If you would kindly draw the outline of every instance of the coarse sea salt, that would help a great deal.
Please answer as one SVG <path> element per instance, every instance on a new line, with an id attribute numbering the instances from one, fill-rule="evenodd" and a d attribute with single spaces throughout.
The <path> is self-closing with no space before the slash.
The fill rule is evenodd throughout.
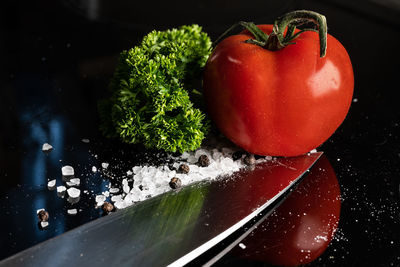
<path id="1" fill-rule="evenodd" d="M 57 189 L 57 193 L 61 193 L 66 191 L 66 187 L 64 186 L 58 186 Z"/>
<path id="2" fill-rule="evenodd" d="M 74 176 L 74 168 L 71 166 L 65 165 L 67 166 L 63 166 L 61 169 L 62 171 L 62 175 L 65 176 Z"/>
<path id="3" fill-rule="evenodd" d="M 106 196 L 104 195 L 96 195 L 95 200 L 97 203 L 104 202 L 106 200 Z"/>
<path id="4" fill-rule="evenodd" d="M 47 143 L 44 143 L 42 146 L 42 151 L 47 152 L 51 151 L 53 148 L 53 146 Z"/>
<path id="5" fill-rule="evenodd" d="M 246 166 L 241 159 L 237 160 L 232 160 L 232 154 L 239 149 L 227 147 L 220 147 L 211 149 L 201 148 L 193 152 L 184 152 L 181 156 L 175 157 L 169 154 L 168 158 L 173 159 L 172 169 L 166 164 L 159 166 L 144 165 L 142 166 L 133 166 L 127 173 L 128 177 L 133 178 L 133 187 L 128 186 L 128 179 L 120 177 L 120 184 L 114 184 L 114 187 L 109 186 L 109 193 L 114 194 L 120 192 L 118 187 L 122 188 L 123 194 L 115 195 L 110 198 L 117 209 L 123 209 L 135 203 L 168 191 L 172 190 L 169 184 L 171 178 L 176 177 L 180 179 L 183 186 L 196 182 L 206 180 L 213 180 L 221 176 L 229 175 L 237 171 Z M 209 166 L 205 167 L 199 166 L 198 160 L 201 155 L 205 155 L 209 158 L 210 162 Z M 190 170 L 188 174 L 178 173 L 177 170 L 181 164 L 187 164 Z M 266 157 L 255 161 L 258 163 L 268 160 L 272 160 L 272 157 Z M 99 200 L 104 200 L 96 197 L 96 203 L 104 202 Z"/>
<path id="6" fill-rule="evenodd" d="M 74 198 L 78 198 L 80 195 L 80 190 L 76 188 L 72 187 L 68 189 L 67 192 L 69 196 L 69 197 Z"/>
<path id="7" fill-rule="evenodd" d="M 67 212 L 69 215 L 76 215 L 77 213 L 77 209 L 68 209 Z"/>
<path id="8" fill-rule="evenodd" d="M 56 184 L 56 179 L 52 179 L 54 180 L 50 180 L 47 184 L 48 187 L 50 188 L 54 188 Z"/>
<path id="9" fill-rule="evenodd" d="M 75 186 L 79 186 L 80 184 L 80 179 L 78 178 L 74 178 L 70 179 L 70 180 L 66 182 L 66 185 L 70 187 Z"/>
<path id="10" fill-rule="evenodd" d="M 40 223 L 41 227 L 44 228 L 48 227 L 49 223 L 48 221 L 43 221 L 41 222 Z"/>
<path id="11" fill-rule="evenodd" d="M 101 164 L 101 165 L 103 169 L 107 169 L 109 165 L 109 163 L 104 162 L 102 163 Z"/>

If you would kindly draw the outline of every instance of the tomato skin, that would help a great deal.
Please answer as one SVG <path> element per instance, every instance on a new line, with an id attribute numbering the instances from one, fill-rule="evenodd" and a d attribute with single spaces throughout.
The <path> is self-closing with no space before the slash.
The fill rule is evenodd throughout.
<path id="1" fill-rule="evenodd" d="M 279 156 L 294 156 L 303 154 L 319 146 L 330 137 L 344 120 L 351 104 L 354 84 L 353 71 L 350 59 L 344 47 L 332 36 L 328 34 L 327 43 L 327 52 L 325 57 L 320 58 L 318 33 L 312 32 L 304 32 L 295 40 L 296 44 L 292 44 L 278 51 L 270 51 L 259 46 L 243 42 L 253 37 L 249 34 L 243 31 L 241 34 L 230 36 L 218 44 L 209 58 L 204 71 L 203 84 L 205 100 L 209 114 L 221 132 L 238 146 L 253 154 Z M 260 29 L 269 34 L 272 30 L 272 25 L 259 25 Z"/>

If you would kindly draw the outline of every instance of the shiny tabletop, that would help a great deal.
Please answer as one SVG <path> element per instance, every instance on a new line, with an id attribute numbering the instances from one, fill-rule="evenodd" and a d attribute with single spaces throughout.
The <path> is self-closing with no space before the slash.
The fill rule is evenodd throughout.
<path id="1" fill-rule="evenodd" d="M 148 160 L 155 162 L 163 160 L 158 157 L 149 158 L 139 146 L 133 148 L 105 139 L 98 130 L 97 100 L 108 95 L 107 86 L 120 51 L 132 47 L 144 34 L 153 29 L 164 29 L 197 22 L 214 39 L 237 20 L 246 20 L 258 23 L 271 23 L 275 17 L 287 11 L 297 9 L 310 9 L 325 14 L 328 20 L 329 33 L 338 38 L 347 49 L 353 64 L 355 79 L 354 99 L 347 118 L 334 135 L 318 149 L 324 151 L 325 156 L 319 168 L 313 170 L 321 184 L 307 180 L 286 204 L 282 206 L 241 245 L 236 247 L 215 265 L 247 264 L 251 266 L 280 265 L 290 258 L 300 260 L 289 264 L 303 264 L 305 259 L 311 259 L 310 266 L 400 266 L 400 190 L 400 113 L 397 84 L 400 65 L 400 52 L 397 47 L 400 40 L 400 9 L 396 3 L 388 1 L 357 1 L 350 3 L 339 0 L 311 1 L 239 1 L 221 2 L 199 1 L 194 4 L 184 1 L 161 2 L 93 1 L 42 1 L 37 3 L 22 1 L 4 1 L 0 13 L 0 174 L 2 184 L 0 188 L 1 227 L 0 260 L 100 217 L 102 211 L 94 208 L 93 197 L 84 193 L 78 203 L 70 203 L 46 189 L 47 179 L 58 177 L 61 165 L 72 164 L 81 175 L 83 187 L 92 192 L 103 192 L 109 181 L 90 169 L 106 161 L 115 166 L 113 171 L 122 173 L 135 164 Z M 322 231 L 333 231 L 334 235 L 328 239 L 318 234 L 312 249 L 300 233 L 308 233 L 307 226 L 317 221 L 305 221 L 303 213 L 309 213 L 319 220 Z M 37 224 L 36 211 L 45 205 L 51 210 L 52 223 L 44 230 Z M 40 148 L 45 141 L 57 148 L 49 154 L 44 154 Z M 79 209 L 77 216 L 68 216 L 65 211 L 72 207 Z M 318 207 L 330 199 L 340 199 L 340 203 Z M 303 252 L 291 249 L 299 244 L 298 239 L 303 241 Z M 339 214 L 340 219 L 328 221 L 332 214 Z M 282 226 L 281 232 L 273 230 L 276 225 Z M 310 192 L 311 198 L 302 198 Z M 337 228 L 328 227 L 337 224 Z"/>

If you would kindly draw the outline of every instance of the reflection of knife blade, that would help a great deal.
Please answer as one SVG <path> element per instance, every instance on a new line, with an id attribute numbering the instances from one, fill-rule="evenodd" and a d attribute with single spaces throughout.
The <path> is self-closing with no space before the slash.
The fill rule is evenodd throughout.
<path id="1" fill-rule="evenodd" d="M 185 187 L 178 192 L 172 192 L 164 194 L 79 227 L 62 235 L 32 247 L 0 262 L 1 266 L 68 266 L 75 265 L 148 266 L 183 265 L 191 261 L 234 233 L 260 213 L 275 204 L 277 199 L 291 188 L 316 161 L 322 153 L 314 153 L 310 155 L 291 158 L 281 158 L 260 164 L 253 170 L 243 170 L 229 179 L 223 179 L 212 182 L 200 183 Z"/>

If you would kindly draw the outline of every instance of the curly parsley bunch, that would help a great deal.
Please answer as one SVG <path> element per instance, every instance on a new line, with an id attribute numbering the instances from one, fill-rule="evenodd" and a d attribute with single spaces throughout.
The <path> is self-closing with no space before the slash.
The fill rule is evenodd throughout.
<path id="1" fill-rule="evenodd" d="M 111 81 L 110 87 L 112 94 L 111 98 L 99 102 L 99 110 L 102 121 L 101 129 L 107 137 L 117 137 L 125 143 L 142 143 L 148 148 L 162 149 L 171 152 L 177 151 L 181 152 L 194 150 L 199 147 L 209 128 L 209 123 L 200 109 L 194 107 L 189 95 L 194 99 L 198 91 L 191 84 L 200 75 L 211 51 L 211 41 L 207 34 L 203 32 L 199 25 L 191 25 L 165 31 L 153 31 L 144 37 L 140 45 L 121 53 L 118 65 Z"/>

